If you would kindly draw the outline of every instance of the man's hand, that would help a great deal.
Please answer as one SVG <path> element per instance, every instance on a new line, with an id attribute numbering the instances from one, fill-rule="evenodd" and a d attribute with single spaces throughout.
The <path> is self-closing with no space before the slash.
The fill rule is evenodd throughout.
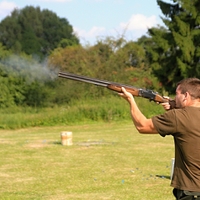
<path id="1" fill-rule="evenodd" d="M 160 103 L 166 111 L 170 110 L 170 106 L 169 102 L 164 102 L 166 103 Z M 164 97 L 164 98 L 169 100 L 169 97 L 165 96 Z"/>
<path id="2" fill-rule="evenodd" d="M 117 93 L 131 104 L 132 101 L 134 101 L 134 98 L 132 94 L 126 91 L 126 90 L 123 86 L 122 88 L 122 92 L 121 93 Z"/>

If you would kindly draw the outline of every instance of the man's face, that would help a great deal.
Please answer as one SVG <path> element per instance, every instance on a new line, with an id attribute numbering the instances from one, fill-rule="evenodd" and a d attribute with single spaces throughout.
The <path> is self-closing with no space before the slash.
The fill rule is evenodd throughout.
<path id="1" fill-rule="evenodd" d="M 176 90 L 176 97 L 175 95 L 176 106 L 177 108 L 181 108 L 185 107 L 185 103 L 184 105 L 185 99 L 185 94 L 182 94 L 179 88 L 179 85 Z"/>

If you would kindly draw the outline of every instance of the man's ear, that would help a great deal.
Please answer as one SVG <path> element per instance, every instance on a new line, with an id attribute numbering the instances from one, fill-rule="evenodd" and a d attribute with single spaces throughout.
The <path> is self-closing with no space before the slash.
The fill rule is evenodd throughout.
<path id="1" fill-rule="evenodd" d="M 186 100 L 190 97 L 192 96 L 187 92 L 185 94 L 185 100 Z"/>

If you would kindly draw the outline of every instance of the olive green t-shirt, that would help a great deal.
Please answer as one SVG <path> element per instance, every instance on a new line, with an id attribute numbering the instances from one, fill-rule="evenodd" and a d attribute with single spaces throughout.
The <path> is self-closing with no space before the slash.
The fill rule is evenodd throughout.
<path id="1" fill-rule="evenodd" d="M 182 190 L 193 191 L 200 192 L 200 108 L 196 107 L 186 107 L 182 109 L 176 109 L 170 110 L 163 114 L 152 118 L 153 123 L 156 129 L 161 136 L 171 135 L 174 137 L 175 151 L 175 158 L 174 173 L 171 184 L 172 187 Z"/>

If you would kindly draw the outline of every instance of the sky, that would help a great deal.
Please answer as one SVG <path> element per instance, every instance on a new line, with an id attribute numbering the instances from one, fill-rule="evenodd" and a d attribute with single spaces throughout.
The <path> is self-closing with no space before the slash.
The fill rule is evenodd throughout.
<path id="1" fill-rule="evenodd" d="M 27 6 L 41 7 L 40 10 L 47 9 L 57 14 L 58 18 L 66 18 L 73 29 L 78 38 L 79 38 L 82 45 L 93 45 L 99 40 L 104 39 L 107 37 L 112 37 L 116 39 L 122 36 L 128 41 L 132 40 L 134 41 L 143 35 L 147 34 L 147 29 L 159 25 L 163 25 L 161 18 L 163 15 L 158 5 L 156 0 L 0 0 L 0 21 L 11 14 L 11 13 L 15 8 L 22 9 Z M 165 0 L 165 2 L 170 2 L 170 0 Z"/>

